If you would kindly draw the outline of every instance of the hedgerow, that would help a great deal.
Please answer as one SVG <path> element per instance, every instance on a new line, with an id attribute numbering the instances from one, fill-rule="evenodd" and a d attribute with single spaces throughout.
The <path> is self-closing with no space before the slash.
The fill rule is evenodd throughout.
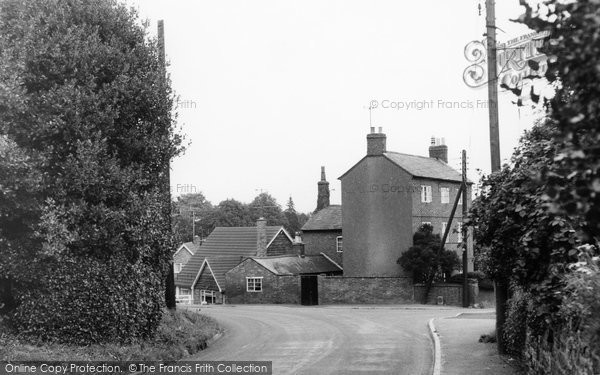
<path id="1" fill-rule="evenodd" d="M 149 39 L 135 12 L 114 0 L 100 2 L 83 0 L 45 0 L 35 1 L 8 0 L 0 2 L 0 161 L 0 295 L 3 312 L 22 334 L 47 340 L 87 343 L 130 340 L 153 335 L 160 320 L 160 309 L 164 304 L 164 287 L 173 246 L 170 224 L 170 199 L 168 181 L 169 160 L 180 151 L 181 138 L 174 131 L 173 100 L 156 42 Z"/>

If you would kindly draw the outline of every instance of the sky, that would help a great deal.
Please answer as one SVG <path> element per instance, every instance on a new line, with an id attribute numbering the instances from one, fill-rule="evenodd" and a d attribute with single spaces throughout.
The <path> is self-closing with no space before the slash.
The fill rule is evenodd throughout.
<path id="1" fill-rule="evenodd" d="M 325 166 L 333 204 L 341 204 L 340 176 L 366 155 L 366 139 L 370 126 L 381 127 L 387 136 L 387 150 L 427 156 L 431 137 L 444 138 L 449 150 L 449 164 L 459 170 L 461 149 L 467 150 L 469 179 L 479 181 L 478 169 L 490 173 L 490 159 L 487 100 L 487 87 L 471 88 L 463 82 L 463 72 L 469 64 L 464 55 L 465 45 L 474 40 L 482 40 L 485 29 L 485 0 L 376 1 L 358 0 L 321 1 L 241 0 L 205 1 L 127 0 L 128 4 L 137 9 L 141 18 L 150 20 L 149 35 L 156 36 L 157 20 L 164 19 L 166 55 L 172 86 L 179 99 L 177 123 L 189 144 L 185 153 L 171 162 L 171 195 L 201 192 L 214 204 L 230 197 L 248 203 L 263 190 L 273 195 L 284 208 L 289 196 L 293 198 L 297 211 L 311 212 L 315 209 L 320 167 Z M 530 127 L 540 112 L 514 105 L 515 97 L 511 92 L 499 92 L 501 159 L 507 161 L 524 130 Z M 501 43 L 530 32 L 525 26 L 508 21 L 522 14 L 518 0 L 504 0 L 496 4 L 498 39 Z M 370 102 L 378 107 L 369 111 Z M 478 3 L 483 8 L 479 16 Z"/>

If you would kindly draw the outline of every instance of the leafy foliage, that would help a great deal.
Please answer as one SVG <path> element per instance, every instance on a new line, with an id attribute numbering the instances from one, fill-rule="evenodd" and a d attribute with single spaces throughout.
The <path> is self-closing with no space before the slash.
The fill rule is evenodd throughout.
<path id="1" fill-rule="evenodd" d="M 557 0 L 547 0 L 532 6 L 521 0 L 527 11 L 520 20 L 535 31 L 550 31 L 550 39 L 541 50 L 548 55 L 557 56 L 550 64 L 545 78 L 559 86 L 555 96 L 550 102 L 548 114 L 557 125 L 559 132 L 556 138 L 560 146 L 554 160 L 560 172 L 548 176 L 548 186 L 547 193 L 552 200 L 553 209 L 569 215 L 575 215 L 585 220 L 582 226 L 581 238 L 585 241 L 600 239 L 600 147 L 600 128 L 597 123 L 600 116 L 600 70 L 598 66 L 600 34 L 596 31 L 600 30 L 599 3 L 591 0 L 565 2 Z"/>
<path id="2" fill-rule="evenodd" d="M 291 196 L 288 202 L 287 209 L 283 212 L 274 197 L 267 193 L 260 193 L 249 205 L 234 199 L 227 199 L 214 206 L 206 199 L 202 193 L 188 194 L 177 197 L 177 201 L 173 202 L 172 207 L 174 219 L 173 226 L 176 238 L 179 243 L 192 240 L 192 219 L 196 217 L 196 235 L 208 236 L 216 226 L 232 227 L 237 226 L 254 226 L 258 217 L 265 216 L 268 225 L 283 225 L 291 236 L 308 220 L 308 215 L 296 212 Z"/>
<path id="3" fill-rule="evenodd" d="M 8 0 L 0 3 L 0 98 L 0 234 L 0 273 L 11 280 L 17 305 L 10 313 L 11 322 L 23 332 L 46 339 L 71 340 L 81 343 L 148 337 L 154 333 L 160 320 L 165 278 L 173 244 L 170 228 L 168 185 L 166 181 L 169 160 L 179 152 L 181 139 L 173 130 L 172 97 L 159 60 L 156 43 L 148 41 L 135 13 L 114 1 L 103 2 L 44 0 L 33 2 Z"/>
<path id="4" fill-rule="evenodd" d="M 412 273 L 414 283 L 424 282 L 437 273 L 439 268 L 441 268 L 443 279 L 449 278 L 452 272 L 457 269 L 460 263 L 457 254 L 453 251 L 447 250 L 443 250 L 438 258 L 438 254 L 441 244 L 441 239 L 439 234 L 433 234 L 433 227 L 428 224 L 423 224 L 413 236 L 413 245 L 405 252 L 401 256 L 397 261 L 407 273 Z"/>

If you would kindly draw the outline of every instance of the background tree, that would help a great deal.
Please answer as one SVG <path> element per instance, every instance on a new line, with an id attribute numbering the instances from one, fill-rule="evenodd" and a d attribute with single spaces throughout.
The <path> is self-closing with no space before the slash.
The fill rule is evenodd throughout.
<path id="1" fill-rule="evenodd" d="M 164 173 L 171 158 L 179 152 L 180 138 L 173 131 L 172 96 L 158 57 L 156 43 L 149 40 L 135 13 L 114 1 L 103 2 L 44 0 L 33 2 L 7 0 L 0 2 L 0 133 L 11 152 L 2 152 L 0 170 L 3 178 L 0 193 L 0 273 L 11 280 L 14 308 L 8 312 L 11 324 L 23 334 L 32 334 L 39 338 L 83 343 L 133 339 L 152 335 L 158 325 L 164 304 L 164 284 L 173 247 L 170 225 L 168 191 L 164 185 Z"/>
<path id="2" fill-rule="evenodd" d="M 308 215 L 303 213 L 299 213 L 295 210 L 295 206 L 291 195 L 286 205 L 286 209 L 284 213 L 286 220 L 285 226 L 289 234 L 293 237 L 297 231 L 299 232 L 308 219 Z"/>
<path id="3" fill-rule="evenodd" d="M 254 222 L 261 217 L 265 218 L 267 221 L 267 225 L 287 225 L 286 217 L 283 213 L 281 207 L 277 202 L 276 199 L 266 192 L 258 194 L 249 205 L 251 216 Z"/>
<path id="4" fill-rule="evenodd" d="M 176 242 L 180 243 L 192 241 L 194 229 L 196 235 L 204 237 L 208 236 L 214 227 L 214 223 L 215 209 L 211 203 L 205 197 L 202 193 L 193 193 L 191 194 L 184 194 L 176 198 L 172 205 L 173 213 L 173 230 Z M 196 221 L 195 226 L 193 226 L 194 217 Z"/>

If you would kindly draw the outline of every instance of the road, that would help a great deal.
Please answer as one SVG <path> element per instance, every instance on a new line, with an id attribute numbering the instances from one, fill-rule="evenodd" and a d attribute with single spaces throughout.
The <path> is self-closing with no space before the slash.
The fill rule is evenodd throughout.
<path id="1" fill-rule="evenodd" d="M 460 309 L 428 307 L 390 306 L 380 307 L 358 306 L 317 306 L 313 307 L 269 305 L 215 305 L 201 308 L 200 313 L 216 318 L 225 330 L 223 336 L 193 358 L 193 360 L 211 361 L 228 360 L 258 360 L 273 361 L 273 374 L 431 374 L 433 363 L 433 347 L 427 327 L 428 320 L 434 317 L 446 317 L 455 315 Z"/>

